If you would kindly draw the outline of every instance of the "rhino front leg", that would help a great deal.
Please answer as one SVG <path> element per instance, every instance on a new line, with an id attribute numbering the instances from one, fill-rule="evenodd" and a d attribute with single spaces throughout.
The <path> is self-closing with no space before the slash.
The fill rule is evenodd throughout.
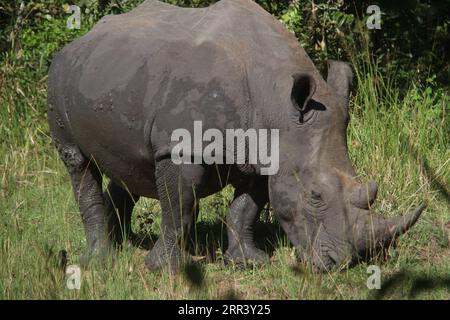
<path id="1" fill-rule="evenodd" d="M 137 237 L 133 234 L 131 226 L 131 219 L 133 210 L 135 203 L 139 200 L 139 196 L 133 195 L 128 191 L 112 181 L 111 180 L 104 194 L 105 203 L 108 220 L 108 230 L 111 241 L 117 246 L 122 245 L 124 239 L 129 239 L 132 244 L 139 244 Z"/>
<path id="2" fill-rule="evenodd" d="M 228 248 L 225 254 L 225 262 L 246 266 L 248 264 L 259 264 L 267 262 L 269 258 L 266 253 L 255 246 L 253 235 L 253 227 L 260 213 L 264 206 L 268 201 L 267 177 L 257 177 L 244 184 L 238 185 L 235 190 L 234 200 L 231 205 L 227 219 Z"/>
<path id="3" fill-rule="evenodd" d="M 156 179 L 158 192 L 162 213 L 161 234 L 155 245 L 145 259 L 146 266 L 150 269 L 159 269 L 164 267 L 168 267 L 170 271 L 174 272 L 178 270 L 183 259 L 187 258 L 187 254 L 182 249 L 189 234 L 189 230 L 194 218 L 197 205 L 196 191 L 201 185 L 205 171 L 203 167 L 199 165 L 174 165 L 170 159 L 165 159 L 160 161 L 156 165 Z"/>

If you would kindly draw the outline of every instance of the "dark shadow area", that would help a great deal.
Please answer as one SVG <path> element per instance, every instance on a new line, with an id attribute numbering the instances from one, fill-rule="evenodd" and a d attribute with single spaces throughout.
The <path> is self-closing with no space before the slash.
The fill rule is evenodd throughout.
<path id="1" fill-rule="evenodd" d="M 375 2 L 371 0 L 345 0 L 345 12 L 353 15 L 361 20 L 367 19 L 369 15 L 366 9 L 371 5 L 378 5 L 382 12 L 381 25 L 380 29 L 370 29 L 370 45 L 368 49 L 373 56 L 380 61 L 381 69 L 390 69 L 396 71 L 397 84 L 400 88 L 416 75 L 420 75 L 418 83 L 425 84 L 427 75 L 435 75 L 437 82 L 446 87 L 450 84 L 448 75 L 450 70 L 449 66 L 450 46 L 447 29 L 450 7 L 447 0 L 410 0 L 400 1 L 380 0 Z"/>
<path id="2" fill-rule="evenodd" d="M 190 237 L 186 247 L 189 253 L 194 256 L 196 262 L 215 262 L 218 258 L 217 253 L 226 251 L 228 244 L 226 225 L 223 221 L 218 220 L 213 222 L 207 222 L 201 221 L 196 223 L 192 228 Z M 275 250 L 279 247 L 280 243 L 285 243 L 285 233 L 277 222 L 269 222 L 257 221 L 254 227 L 254 238 L 257 247 L 265 251 L 271 256 Z M 130 241 L 132 245 L 145 250 L 150 250 L 153 246 L 159 236 L 155 234 L 144 233 L 132 234 Z"/>
<path id="3" fill-rule="evenodd" d="M 391 292 L 397 288 L 399 288 L 401 284 L 405 282 L 407 278 L 407 275 L 403 270 L 392 275 L 386 279 L 381 283 L 381 288 L 374 293 L 372 297 L 368 297 L 377 300 L 383 299 L 390 292 Z"/>
<path id="4" fill-rule="evenodd" d="M 427 178 L 430 182 L 433 189 L 437 190 L 443 197 L 447 203 L 448 204 L 450 204 L 450 192 L 448 188 L 436 175 L 434 171 L 429 165 L 427 160 L 425 159 L 420 158 L 420 163 L 423 170 Z"/>
<path id="5" fill-rule="evenodd" d="M 418 151 L 411 142 L 406 139 L 402 134 L 400 137 L 400 143 L 407 146 L 410 156 L 418 162 L 423 173 L 426 177 L 430 183 L 432 188 L 439 192 L 439 193 L 445 200 L 450 205 L 450 192 L 449 188 L 438 176 L 435 171 L 429 164 L 428 160 L 420 155 Z"/>
<path id="6" fill-rule="evenodd" d="M 450 276 L 446 277 L 440 277 L 418 276 L 411 272 L 404 270 L 402 270 L 390 276 L 381 283 L 381 290 L 376 290 L 374 294 L 369 296 L 369 299 L 374 299 L 378 300 L 382 299 L 389 298 L 387 295 L 402 287 L 404 288 L 405 284 L 411 283 L 408 293 L 406 297 L 410 299 L 416 298 L 420 293 L 433 290 L 446 288 L 450 293 Z"/>
<path id="7" fill-rule="evenodd" d="M 140 233 L 133 233 L 130 237 L 128 241 L 129 245 L 145 250 L 149 250 L 153 247 L 159 236 L 155 234 L 144 233 L 138 232 Z"/>
<path id="8" fill-rule="evenodd" d="M 207 262 L 213 262 L 217 260 L 217 253 L 219 248 L 221 253 L 225 252 L 228 246 L 227 232 L 225 223 L 221 221 L 217 221 L 213 223 L 203 222 L 197 223 L 194 232 L 192 232 L 188 250 L 192 255 L 204 257 Z M 265 222 L 259 221 L 255 223 L 254 230 L 254 239 L 257 247 L 263 250 L 271 256 L 280 243 L 285 236 L 284 232 L 277 222 Z"/>
<path id="9" fill-rule="evenodd" d="M 409 298 L 414 298 L 420 293 L 426 291 L 433 290 L 441 288 L 446 288 L 450 293 L 450 276 L 444 278 L 440 277 L 434 278 L 424 277 L 416 278 L 413 283 L 411 289 L 409 293 Z"/>
<path id="10" fill-rule="evenodd" d="M 204 285 L 204 271 L 201 265 L 196 264 L 192 262 L 185 264 L 183 268 L 183 273 L 185 277 L 193 288 L 198 289 L 202 288 Z"/>

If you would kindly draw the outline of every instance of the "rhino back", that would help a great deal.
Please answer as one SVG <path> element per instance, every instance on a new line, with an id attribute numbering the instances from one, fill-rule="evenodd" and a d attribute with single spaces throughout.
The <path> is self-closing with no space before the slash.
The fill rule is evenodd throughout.
<path id="1" fill-rule="evenodd" d="M 58 109 L 58 117 L 49 117 L 51 127 L 57 127 L 56 122 L 64 127 L 73 142 L 78 145 L 85 155 L 93 155 L 102 169 L 113 179 L 129 181 L 137 180 L 142 185 L 153 179 L 154 153 L 166 150 L 170 143 L 170 133 L 177 128 L 192 130 L 193 120 L 202 120 L 205 128 L 244 128 L 254 125 L 250 122 L 258 114 L 270 118 L 278 112 L 277 108 L 290 89 L 291 75 L 297 71 L 310 71 L 320 78 L 312 63 L 291 34 L 277 21 L 251 0 L 223 0 L 209 7 L 200 9 L 181 8 L 150 0 L 126 14 L 103 17 L 89 33 L 64 47 L 54 60 L 49 72 L 49 103 Z"/>

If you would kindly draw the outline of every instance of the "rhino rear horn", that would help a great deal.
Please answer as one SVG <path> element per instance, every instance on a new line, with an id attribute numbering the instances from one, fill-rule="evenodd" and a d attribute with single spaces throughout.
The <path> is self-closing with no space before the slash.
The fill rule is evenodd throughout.
<path id="1" fill-rule="evenodd" d="M 333 60 L 328 60 L 328 66 L 327 83 L 335 90 L 337 94 L 344 97 L 348 99 L 353 86 L 353 73 L 351 68 L 349 64 L 345 62 Z"/>
<path id="2" fill-rule="evenodd" d="M 353 191 L 350 196 L 350 202 L 355 206 L 358 208 L 364 209 L 368 209 L 370 205 L 372 205 L 376 198 L 377 193 L 378 189 L 377 184 L 373 181 L 369 181 L 369 183 L 360 186 Z"/>

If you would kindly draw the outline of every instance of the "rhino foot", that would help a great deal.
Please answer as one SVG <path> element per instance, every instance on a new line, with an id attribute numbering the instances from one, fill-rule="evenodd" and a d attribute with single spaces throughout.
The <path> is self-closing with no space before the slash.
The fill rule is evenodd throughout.
<path id="1" fill-rule="evenodd" d="M 115 250 L 110 246 L 105 245 L 105 246 L 87 249 L 81 256 L 79 261 L 82 268 L 87 268 L 90 264 L 95 263 L 99 263 L 103 266 L 109 265 L 114 263 L 115 259 Z"/>
<path id="2" fill-rule="evenodd" d="M 190 256 L 187 253 L 181 252 L 180 248 L 176 245 L 170 246 L 162 242 L 160 237 L 153 248 L 147 255 L 145 259 L 145 264 L 148 269 L 152 271 L 160 270 L 165 269 L 174 274 L 179 272 L 183 263 L 190 262 L 191 260 Z"/>
<path id="3" fill-rule="evenodd" d="M 225 264 L 233 264 L 239 267 L 243 267 L 244 268 L 264 264 L 268 262 L 269 258 L 268 254 L 252 245 L 253 246 L 247 245 L 243 245 L 241 246 L 237 246 L 230 248 L 225 252 L 224 259 Z"/>

